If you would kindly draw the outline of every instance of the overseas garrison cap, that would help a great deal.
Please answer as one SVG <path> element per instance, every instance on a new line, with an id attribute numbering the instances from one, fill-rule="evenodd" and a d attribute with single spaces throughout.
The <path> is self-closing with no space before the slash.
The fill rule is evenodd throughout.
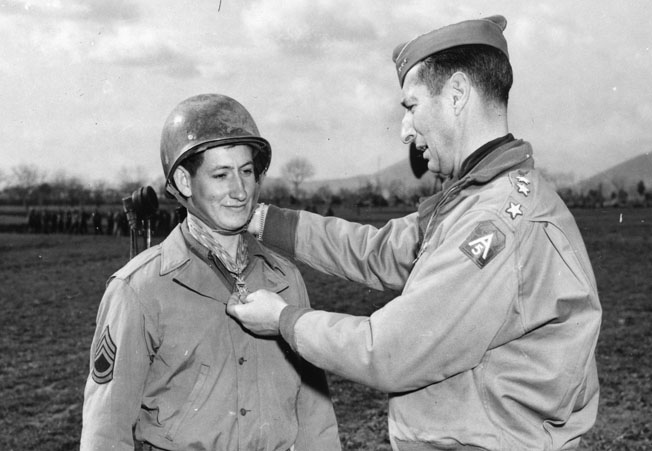
<path id="1" fill-rule="evenodd" d="M 405 76 L 409 70 L 420 61 L 433 54 L 457 46 L 473 44 L 482 44 L 491 46 L 500 50 L 509 58 L 507 44 L 502 32 L 506 28 L 507 22 L 503 16 L 497 15 L 481 19 L 465 21 L 440 28 L 418 36 L 407 42 L 400 44 L 394 49 L 392 58 L 395 63 L 400 85 L 403 86 Z"/>

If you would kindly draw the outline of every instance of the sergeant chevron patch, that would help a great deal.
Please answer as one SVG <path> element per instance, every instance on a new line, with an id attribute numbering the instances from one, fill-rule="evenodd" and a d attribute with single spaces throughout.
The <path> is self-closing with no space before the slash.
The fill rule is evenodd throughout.
<path id="1" fill-rule="evenodd" d="M 117 348 L 110 334 L 109 327 L 107 324 L 96 346 L 92 373 L 92 377 L 95 382 L 99 384 L 104 384 L 110 382 L 113 377 L 113 372 L 115 359 Z"/>
<path id="2" fill-rule="evenodd" d="M 466 240 L 460 247 L 460 250 L 466 255 L 481 269 L 485 266 L 500 252 L 505 248 L 505 236 L 492 221 L 482 221 L 476 227 Z"/>

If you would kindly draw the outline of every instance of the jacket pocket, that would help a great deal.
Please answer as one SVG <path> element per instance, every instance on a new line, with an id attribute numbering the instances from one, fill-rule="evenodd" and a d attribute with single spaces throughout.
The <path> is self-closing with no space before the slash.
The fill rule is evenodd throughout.
<path id="1" fill-rule="evenodd" d="M 181 425 L 185 422 L 186 418 L 194 412 L 194 408 L 197 403 L 197 399 L 202 391 L 208 377 L 210 366 L 201 363 L 198 376 L 188 397 L 177 417 L 173 419 L 168 430 L 167 429 L 166 438 L 172 442 L 176 436 Z"/>

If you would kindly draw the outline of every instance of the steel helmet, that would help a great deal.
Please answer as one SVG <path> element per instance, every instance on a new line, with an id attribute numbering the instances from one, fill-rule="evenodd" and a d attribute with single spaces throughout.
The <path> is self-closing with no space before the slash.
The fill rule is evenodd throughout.
<path id="1" fill-rule="evenodd" d="M 168 189 L 174 186 L 173 173 L 182 161 L 192 155 L 216 146 L 239 144 L 252 145 L 255 170 L 257 176 L 266 172 L 271 160 L 271 147 L 268 141 L 260 136 L 258 129 L 251 115 L 239 102 L 227 96 L 218 94 L 202 94 L 188 98 L 176 106 L 167 118 L 163 128 L 160 147 L 160 155 Z"/>

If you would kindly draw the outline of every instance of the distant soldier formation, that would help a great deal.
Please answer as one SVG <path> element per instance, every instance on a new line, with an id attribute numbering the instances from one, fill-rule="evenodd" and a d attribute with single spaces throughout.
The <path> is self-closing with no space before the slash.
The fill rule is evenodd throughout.
<path id="1" fill-rule="evenodd" d="M 101 211 L 98 207 L 91 210 L 81 208 L 29 208 L 27 215 L 27 233 L 41 234 L 100 235 L 129 236 L 130 232 L 126 214 L 123 209 L 113 209 Z M 151 229 L 154 236 L 165 237 L 183 218 L 184 212 L 174 209 L 161 208 L 151 219 Z"/>

